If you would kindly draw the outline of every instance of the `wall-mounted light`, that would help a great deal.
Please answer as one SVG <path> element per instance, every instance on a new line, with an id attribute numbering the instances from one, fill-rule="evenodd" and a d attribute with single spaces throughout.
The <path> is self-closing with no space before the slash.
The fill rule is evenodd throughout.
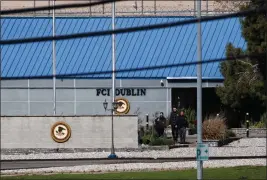
<path id="1" fill-rule="evenodd" d="M 162 79 L 160 82 L 161 87 L 165 86 L 164 85 L 164 83 Z"/>

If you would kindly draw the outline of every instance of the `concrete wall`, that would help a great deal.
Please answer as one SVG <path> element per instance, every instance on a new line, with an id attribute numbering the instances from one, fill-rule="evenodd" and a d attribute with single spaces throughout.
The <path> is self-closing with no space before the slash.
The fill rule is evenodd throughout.
<path id="1" fill-rule="evenodd" d="M 267 128 L 249 128 L 249 136 L 252 137 L 266 137 L 267 135 Z M 231 130 L 237 135 L 235 136 L 242 137 L 246 137 L 247 131 L 247 129 L 245 128 L 232 128 Z"/>
<path id="2" fill-rule="evenodd" d="M 1 148 L 111 148 L 111 116 L 97 116 L 91 117 L 87 116 L 75 117 L 32 117 L 1 117 Z M 115 148 L 138 148 L 138 120 L 137 116 L 114 116 L 114 138 Z M 54 122 L 63 121 L 69 124 L 71 131 L 71 137 L 66 143 L 56 143 L 52 138 L 50 132 Z"/>

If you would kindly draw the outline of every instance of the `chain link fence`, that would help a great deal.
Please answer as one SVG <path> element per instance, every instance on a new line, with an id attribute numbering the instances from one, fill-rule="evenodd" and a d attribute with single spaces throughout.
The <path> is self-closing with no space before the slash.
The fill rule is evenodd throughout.
<path id="1" fill-rule="evenodd" d="M 197 1 L 191 0 L 131 0 L 120 2 L 116 3 L 116 15 L 121 16 L 148 16 L 152 15 L 165 16 L 192 16 L 196 15 L 196 9 Z M 248 0 L 231 1 L 219 0 L 206 0 L 202 2 L 202 15 L 216 15 L 233 12 L 237 11 L 239 6 Z M 84 8 L 70 8 L 66 9 L 56 10 L 56 15 L 59 16 L 110 16 L 112 12 L 112 4 L 105 4 L 97 6 Z M 7 10 L 19 8 L 25 8 L 45 6 L 53 6 L 53 0 L 1 0 L 1 10 Z M 39 11 L 37 12 L 26 13 L 20 14 L 15 16 L 51 16 L 53 11 Z M 89 3 L 97 0 L 81 0 L 77 1 L 69 0 L 56 0 L 56 5 L 62 4 L 83 3 Z"/>

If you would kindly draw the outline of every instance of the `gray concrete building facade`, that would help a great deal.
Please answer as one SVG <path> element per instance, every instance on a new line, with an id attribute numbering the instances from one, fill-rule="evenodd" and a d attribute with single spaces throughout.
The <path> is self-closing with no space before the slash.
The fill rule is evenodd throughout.
<path id="1" fill-rule="evenodd" d="M 151 120 L 154 116 L 156 112 L 164 112 L 165 116 L 169 114 L 173 105 L 177 106 L 174 102 L 177 97 L 173 97 L 172 91 L 179 89 L 187 91 L 187 88 L 196 89 L 196 82 L 181 82 L 171 83 L 163 79 L 163 87 L 161 83 L 161 79 L 147 80 L 140 80 L 118 79 L 116 82 L 117 90 L 117 94 L 116 98 L 124 98 L 129 101 L 130 111 L 126 114 L 131 115 L 138 115 L 141 120 L 144 120 L 146 115 L 148 114 Z M 111 96 L 107 93 L 111 88 L 111 79 L 98 80 L 78 79 L 65 79 L 63 80 L 57 80 L 56 87 L 56 114 L 59 115 L 69 116 L 92 115 L 106 115 L 110 114 L 110 111 L 105 111 L 102 103 L 106 100 L 108 103 L 110 109 L 111 101 Z M 1 82 L 1 116 L 49 116 L 53 115 L 53 80 L 6 80 Z M 217 82 L 203 82 L 203 87 L 211 89 L 221 84 Z M 190 95 L 194 98 L 193 94 Z M 181 94 L 181 100 L 183 95 Z"/>

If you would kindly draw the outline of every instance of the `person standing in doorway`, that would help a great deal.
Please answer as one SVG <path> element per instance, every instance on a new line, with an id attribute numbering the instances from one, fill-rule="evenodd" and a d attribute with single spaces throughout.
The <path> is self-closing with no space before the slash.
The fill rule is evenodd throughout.
<path id="1" fill-rule="evenodd" d="M 178 130 L 180 139 L 180 143 L 183 144 L 185 143 L 186 133 L 186 128 L 188 127 L 188 123 L 186 118 L 184 114 L 184 111 L 181 111 L 179 116 L 178 119 L 178 124 L 177 122 L 178 126 Z"/>
<path id="2" fill-rule="evenodd" d="M 178 123 L 177 125 L 178 119 L 178 115 L 176 107 L 173 107 L 173 111 L 171 112 L 169 120 L 171 125 L 172 135 L 174 141 L 177 142 L 178 138 Z"/>

